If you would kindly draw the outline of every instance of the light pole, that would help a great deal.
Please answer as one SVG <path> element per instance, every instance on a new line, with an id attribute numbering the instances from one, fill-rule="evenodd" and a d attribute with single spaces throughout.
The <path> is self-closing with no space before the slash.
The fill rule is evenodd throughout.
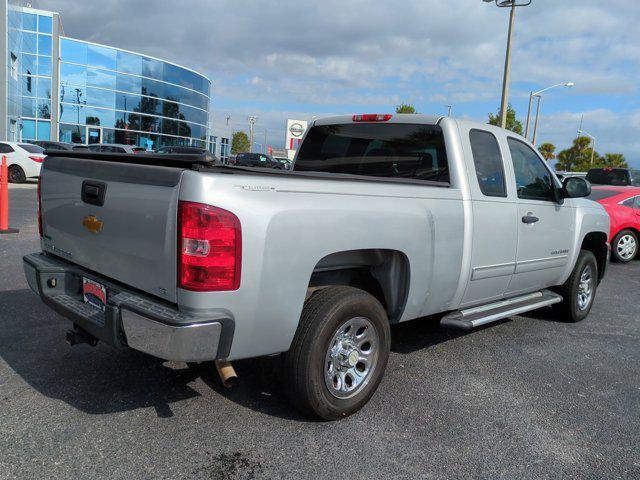
<path id="1" fill-rule="evenodd" d="M 249 116 L 248 118 L 250 129 L 250 140 L 249 138 L 250 144 L 250 150 L 251 152 L 253 148 L 254 138 L 254 126 L 257 120 L 257 116 Z"/>
<path id="2" fill-rule="evenodd" d="M 543 89 L 536 92 L 530 92 L 530 96 L 526 123 L 525 130 L 525 138 L 528 138 L 530 121 L 531 112 L 533 100 L 534 96 L 538 98 L 536 116 L 534 124 L 534 130 L 532 142 L 535 146 L 538 117 L 540 108 L 541 94 L 546 91 L 553 88 L 561 86 L 572 88 L 575 84 L 572 82 L 566 82 L 564 83 L 559 83 Z"/>
<path id="3" fill-rule="evenodd" d="M 592 149 L 591 156 L 590 165 L 593 166 L 594 155 L 596 142 L 596 138 L 592 135 L 580 129 L 576 132 L 580 135 L 584 135 L 588 137 L 592 140 Z"/>
<path id="4" fill-rule="evenodd" d="M 448 112 L 447 116 L 450 117 L 451 117 L 452 109 L 453 106 L 451 105 L 446 105 L 447 108 L 448 106 Z"/>
<path id="5" fill-rule="evenodd" d="M 510 65 L 512 38 L 515 16 L 515 11 L 516 7 L 527 6 L 531 4 L 533 0 L 524 0 L 520 2 L 517 0 L 482 0 L 487 3 L 494 2 L 500 8 L 511 7 L 505 61 L 502 90 L 501 108 L 500 109 L 501 127 L 506 129 L 506 122 L 508 102 L 510 71 Z"/>

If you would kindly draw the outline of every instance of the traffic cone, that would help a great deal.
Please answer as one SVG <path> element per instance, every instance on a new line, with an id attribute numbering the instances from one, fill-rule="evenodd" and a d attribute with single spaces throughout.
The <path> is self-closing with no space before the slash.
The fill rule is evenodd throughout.
<path id="1" fill-rule="evenodd" d="M 9 202 L 8 179 L 8 169 L 6 155 L 2 155 L 2 162 L 0 170 L 0 234 L 18 233 L 20 231 L 14 228 L 9 228 L 9 224 L 8 220 L 9 214 Z"/>

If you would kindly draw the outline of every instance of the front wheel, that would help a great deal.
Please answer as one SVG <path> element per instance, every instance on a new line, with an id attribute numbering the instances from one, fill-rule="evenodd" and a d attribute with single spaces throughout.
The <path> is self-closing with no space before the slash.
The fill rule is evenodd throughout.
<path id="1" fill-rule="evenodd" d="M 612 253 L 615 260 L 625 263 L 630 261 L 636 257 L 638 249 L 638 236 L 633 230 L 623 230 L 614 237 L 612 244 Z"/>
<path id="2" fill-rule="evenodd" d="M 292 403 L 308 415 L 325 420 L 335 420 L 353 414 L 365 405 L 375 392 L 384 374 L 390 350 L 390 329 L 386 312 L 378 300 L 366 292 L 352 287 L 332 286 L 318 291 L 305 303 L 299 326 L 290 349 L 284 356 L 285 386 Z"/>
<path id="3" fill-rule="evenodd" d="M 587 317 L 591 309 L 596 293 L 598 281 L 598 268 L 596 258 L 592 252 L 585 250 L 581 250 L 577 261 L 573 271 L 565 283 L 554 290 L 563 297 L 563 301 L 553 306 L 556 313 L 560 319 L 572 322 L 578 322 Z"/>

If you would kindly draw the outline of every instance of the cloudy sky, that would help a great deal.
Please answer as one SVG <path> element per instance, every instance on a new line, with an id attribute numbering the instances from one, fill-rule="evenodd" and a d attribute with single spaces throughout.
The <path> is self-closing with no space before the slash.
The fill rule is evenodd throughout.
<path id="1" fill-rule="evenodd" d="M 284 119 L 341 113 L 390 112 L 398 102 L 412 102 L 421 113 L 446 113 L 446 105 L 451 104 L 455 115 L 484 121 L 499 105 L 509 10 L 477 0 L 325 0 L 321 2 L 284 0 L 185 0 L 177 1 L 157 0 L 33 0 L 33 7 L 57 11 L 61 14 L 66 35 L 152 55 L 190 67 L 207 75 L 212 81 L 214 122 L 221 123 L 228 114 L 234 129 L 245 129 L 248 114 L 258 115 L 257 132 L 267 131 L 269 143 L 278 148 L 284 144 Z M 571 143 L 583 115 L 583 129 L 597 137 L 598 152 L 623 152 L 635 167 L 640 165 L 640 0 L 533 0 L 531 6 L 517 10 L 510 100 L 524 123 L 530 90 L 537 90 L 559 82 L 575 82 L 575 88 L 557 88 L 543 95 L 539 141 L 550 141 L 562 149 Z"/>

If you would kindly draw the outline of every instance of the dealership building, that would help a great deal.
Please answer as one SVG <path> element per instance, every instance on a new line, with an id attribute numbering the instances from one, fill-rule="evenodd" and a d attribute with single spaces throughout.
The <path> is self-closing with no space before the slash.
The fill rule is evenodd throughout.
<path id="1" fill-rule="evenodd" d="M 0 0 L 0 13 L 5 20 L 0 28 L 0 51 L 6 51 L 6 60 L 0 68 L 0 97 L 7 100 L 0 103 L 0 140 L 12 141 L 55 140 L 80 144 L 109 143 L 133 144 L 153 149 L 168 145 L 186 145 L 207 148 L 223 158 L 228 154 L 230 141 L 212 130 L 209 120 L 211 81 L 205 76 L 191 69 L 147 55 L 76 39 L 66 36 L 58 13 L 34 9 L 16 0 Z M 215 147 L 210 143 L 216 138 Z"/>

